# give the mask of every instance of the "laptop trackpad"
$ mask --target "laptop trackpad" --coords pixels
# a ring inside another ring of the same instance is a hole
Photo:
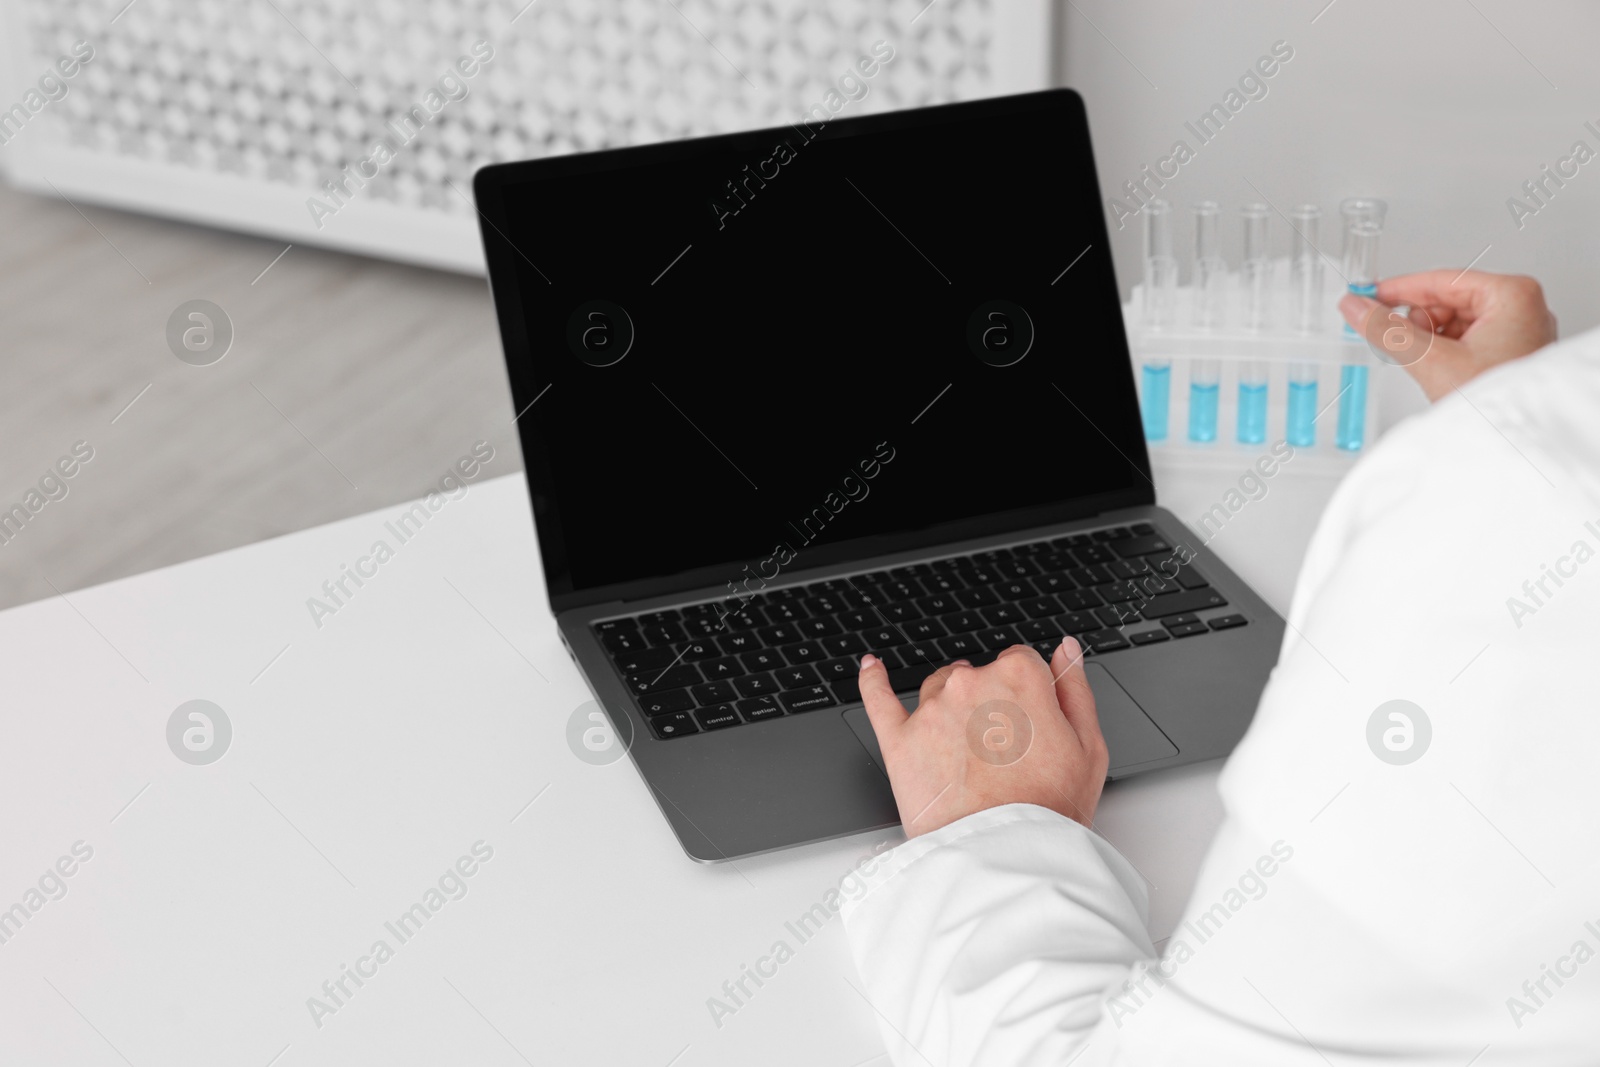
[[[1085,666],[1086,675],[1095,694],[1097,712],[1110,756],[1109,777],[1115,778],[1138,765],[1176,755],[1179,751],[1101,664],[1090,663]],[[865,709],[857,706],[845,712],[842,717],[880,770],[887,774],[880,748]]]
[[[1115,778],[1138,765],[1176,755],[1179,751],[1102,664],[1090,663],[1085,666],[1085,672],[1095,696],[1096,708],[1102,732],[1106,740],[1110,759],[1108,777]]]

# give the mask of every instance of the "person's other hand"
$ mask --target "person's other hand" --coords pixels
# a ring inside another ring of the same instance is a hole
[[[1105,780],[1109,760],[1078,642],[1067,636],[1047,664],[1033,648],[1021,644],[1007,649],[991,664],[977,669],[964,661],[942,668],[923,683],[915,713],[910,715],[894,693],[882,662],[870,654],[862,658],[860,691],[884,757],[901,820],[908,838],[925,834],[975,812],[1010,803],[1035,803],[1090,826]]]
[[[1438,270],[1387,278],[1377,285],[1377,301],[1350,294],[1341,299],[1340,310],[1351,327],[1392,353],[1417,381],[1432,402],[1490,368],[1527,355],[1556,340],[1557,322],[1547,305],[1540,284],[1532,277]],[[1392,309],[1400,304],[1410,307],[1405,317]],[[1406,354],[1426,352],[1419,358]],[[1430,325],[1436,336],[1427,337]]]

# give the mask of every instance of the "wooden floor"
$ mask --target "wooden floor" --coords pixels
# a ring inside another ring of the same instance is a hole
[[[0,511],[20,503],[52,465],[81,440],[93,448],[93,458],[9,542],[0,545],[0,609],[301,529],[418,496],[481,438],[497,450],[489,474],[520,471],[511,404],[485,281],[295,246],[273,264],[284,244],[0,189]],[[185,365],[167,348],[165,323],[177,305],[197,297],[219,304],[234,324],[235,340],[226,358],[208,368]]]

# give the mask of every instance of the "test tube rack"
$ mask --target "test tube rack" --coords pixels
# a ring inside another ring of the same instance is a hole
[[[1347,331],[1336,304],[1348,289],[1335,272],[1326,271],[1319,300],[1320,322],[1314,331],[1292,329],[1287,258],[1272,263],[1265,324],[1255,331],[1243,328],[1244,302],[1239,273],[1230,271],[1216,295],[1216,324],[1205,329],[1194,325],[1198,295],[1191,285],[1172,291],[1171,327],[1153,328],[1147,325],[1145,286],[1138,285],[1122,309],[1142,403],[1148,383],[1142,368],[1148,364],[1169,363],[1166,437],[1146,440],[1154,459],[1208,465],[1248,465],[1274,444],[1287,438],[1296,450],[1296,469],[1342,475],[1371,445],[1384,428],[1374,373],[1389,369],[1376,358],[1363,338]],[[1207,362],[1219,370],[1214,441],[1191,440],[1191,388],[1197,366]],[[1345,449],[1337,446],[1337,424],[1347,385],[1345,367],[1367,368],[1361,448]],[[1267,397],[1264,441],[1239,440],[1240,382],[1251,369],[1264,371]],[[1291,371],[1300,376],[1314,375],[1316,386],[1312,444],[1294,440],[1288,434]]]

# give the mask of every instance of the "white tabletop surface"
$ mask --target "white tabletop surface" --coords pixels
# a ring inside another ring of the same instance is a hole
[[[277,1066],[411,1064],[861,1065],[883,1052],[836,917],[802,944],[788,928],[891,831],[710,867],[686,860],[628,760],[591,767],[567,748],[567,718],[590,697],[559,643],[544,594],[523,480],[517,475],[481,482],[445,506],[334,614],[315,626],[306,601],[386,533],[395,507],[0,613],[5,694],[0,703],[0,907],[42,901],[0,947],[0,1063]],[[1152,883],[1152,935],[1172,929],[1220,815],[1214,763],[1141,777],[1107,789],[1098,827]],[[1286,469],[1210,543],[1280,611],[1333,478]],[[180,703],[206,699],[223,708],[235,732],[225,757],[205,767],[182,763],[167,746],[167,721]],[[1162,502],[1192,524],[1244,474],[1244,466],[1157,466]],[[481,840],[494,854],[403,944],[387,928]],[[781,940],[795,953],[735,1015],[714,1022],[706,1001]],[[319,1026],[306,1002],[382,939],[394,950]],[[55,900],[28,892],[78,841],[91,850]]]

